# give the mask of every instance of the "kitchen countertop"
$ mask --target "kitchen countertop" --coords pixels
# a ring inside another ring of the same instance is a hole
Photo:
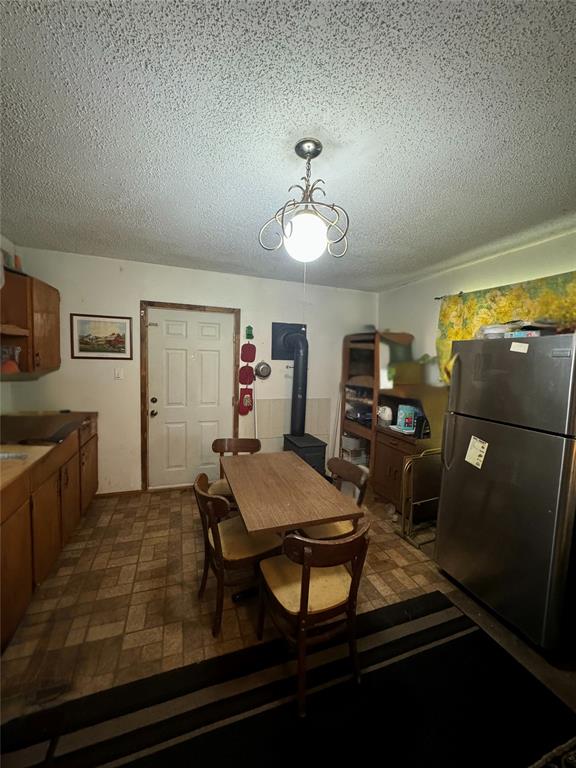
[[[54,449],[55,445],[46,445],[38,446],[28,445],[24,446],[17,444],[4,444],[2,447],[2,453],[8,452],[26,454],[26,459],[0,459],[0,491],[8,486],[22,474],[26,472],[37,462],[44,458],[50,451]]]
[[[93,412],[55,412],[24,412],[2,415],[0,421],[1,443],[20,443],[19,449],[21,450],[23,444],[39,443],[44,441],[57,443],[62,441],[69,434],[80,427],[85,418],[98,415]]]

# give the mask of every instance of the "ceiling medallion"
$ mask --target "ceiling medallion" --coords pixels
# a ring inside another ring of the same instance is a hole
[[[322,145],[319,140],[311,138],[300,139],[295,148],[296,154],[307,161],[305,175],[301,179],[305,185],[296,184],[291,186],[288,191],[295,189],[301,190],[302,195],[300,200],[292,199],[287,201],[262,227],[259,234],[259,241],[262,247],[269,251],[277,250],[283,245],[290,256],[295,260],[306,263],[318,260],[326,250],[335,258],[342,258],[348,249],[347,237],[349,218],[347,212],[340,206],[319,201],[314,198],[314,194],[321,193],[325,196],[325,192],[321,185],[325,183],[321,178],[311,182],[311,161],[321,153]]]

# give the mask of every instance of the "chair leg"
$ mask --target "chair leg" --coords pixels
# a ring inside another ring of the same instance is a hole
[[[201,599],[204,593],[206,587],[209,570],[209,558],[208,553],[205,549],[203,573],[201,580],[200,587],[198,593],[198,598]]]
[[[361,680],[361,672],[358,658],[356,636],[356,618],[355,614],[348,615],[348,639],[350,655],[355,679],[358,684]]]
[[[257,639],[262,640],[263,636],[265,617],[266,607],[265,602],[264,585],[261,581],[259,592],[259,605],[258,609],[257,630]]]
[[[220,632],[221,628],[223,608],[224,588],[224,575],[221,570],[216,572],[217,580],[217,592],[216,607],[212,632],[213,636],[217,637]]]
[[[305,630],[300,630],[298,634],[298,711],[300,717],[306,717],[306,635]]]

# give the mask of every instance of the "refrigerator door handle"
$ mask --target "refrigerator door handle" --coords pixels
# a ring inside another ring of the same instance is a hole
[[[443,468],[447,471],[451,469],[454,456],[454,415],[448,412],[444,417],[443,439],[441,455]]]
[[[452,362],[450,378],[450,399],[449,410],[454,411],[459,411],[458,402],[459,404],[460,386],[460,376],[461,360],[460,355],[457,351],[452,357],[451,362]]]

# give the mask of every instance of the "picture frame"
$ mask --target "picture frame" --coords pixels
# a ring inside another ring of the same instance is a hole
[[[132,333],[132,318],[120,316],[94,315],[71,313],[70,318],[71,348],[71,357],[75,359],[92,359],[131,360],[133,356]]]

